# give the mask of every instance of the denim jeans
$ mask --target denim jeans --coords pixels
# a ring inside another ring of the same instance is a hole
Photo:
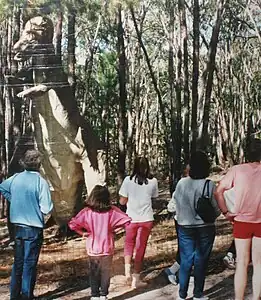
[[[108,294],[110,283],[111,274],[112,262],[112,257],[111,255],[109,256],[90,256],[89,259],[90,278],[91,296],[94,297],[107,296]]]
[[[179,291],[179,296],[182,298],[186,298],[189,284],[191,269],[194,264],[194,297],[199,298],[203,296],[204,285],[205,281],[205,276],[208,263],[210,255],[213,245],[215,237],[215,226],[195,227],[190,227],[178,226],[179,234],[179,242],[181,262],[179,273],[179,282],[180,286]]]
[[[36,280],[37,265],[40,252],[43,240],[43,229],[34,227],[18,225],[14,225],[15,244],[14,255],[14,262],[11,275],[10,294],[10,300],[27,299],[33,299],[33,292]]]

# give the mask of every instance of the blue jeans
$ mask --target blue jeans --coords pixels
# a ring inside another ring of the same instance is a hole
[[[21,299],[33,299],[33,292],[36,280],[36,271],[39,256],[43,240],[43,229],[34,227],[26,226],[22,226],[14,225],[15,242],[14,257],[14,262],[11,275],[10,294],[10,300]]]
[[[179,296],[185,299],[187,295],[191,271],[193,264],[194,266],[194,289],[193,293],[195,297],[199,298],[203,296],[204,285],[205,281],[205,276],[208,263],[210,255],[213,245],[215,237],[215,226],[197,227],[190,227],[178,226],[179,233],[179,237],[178,235],[179,242],[181,263],[179,273],[179,282],[180,286],[179,291]]]

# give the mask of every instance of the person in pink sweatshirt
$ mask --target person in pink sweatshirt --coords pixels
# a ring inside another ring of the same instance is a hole
[[[86,238],[86,248],[89,259],[91,296],[91,300],[106,300],[107,298],[110,282],[112,261],[114,250],[114,233],[118,230],[131,222],[131,218],[129,217],[118,208],[115,206],[111,205],[109,190],[104,186],[96,185],[93,189],[86,201],[86,208],[82,209],[68,224],[71,230]]]
[[[252,300],[260,300],[261,294],[261,191],[260,187],[261,179],[261,139],[256,138],[252,138],[247,141],[245,150],[246,162],[238,165],[232,166],[226,174],[220,181],[215,193],[220,209],[226,218],[233,223],[233,235],[235,240],[236,252],[236,269],[234,279],[235,300],[241,300],[245,299],[245,292],[247,284],[248,268],[251,257],[253,266],[252,286],[253,292]],[[225,191],[234,188],[234,203],[232,212],[224,196]]]

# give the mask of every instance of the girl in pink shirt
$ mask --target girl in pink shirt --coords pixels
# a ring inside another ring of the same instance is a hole
[[[90,275],[91,299],[94,300],[103,300],[107,299],[108,292],[110,283],[112,260],[114,249],[114,232],[130,223],[131,219],[117,207],[111,205],[110,198],[110,194],[108,190],[105,186],[96,185],[85,202],[87,207],[80,211],[68,224],[70,229],[82,236],[86,236],[86,248],[89,259]]]

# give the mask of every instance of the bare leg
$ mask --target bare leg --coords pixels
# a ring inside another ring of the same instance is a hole
[[[259,300],[261,296],[261,238],[255,237],[252,240],[252,252],[253,272],[252,285],[253,287],[253,300]]]
[[[235,300],[244,300],[244,294],[247,281],[247,271],[250,258],[251,240],[252,239],[240,239],[236,238],[235,240],[236,248],[237,259],[236,270],[234,278],[235,298]]]

